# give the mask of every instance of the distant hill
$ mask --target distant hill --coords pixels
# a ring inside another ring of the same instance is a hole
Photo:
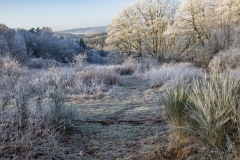
[[[101,33],[106,32],[106,30],[107,26],[102,26],[98,27],[95,27],[81,28],[66,30],[54,32],[57,33],[65,33],[79,35],[77,34],[90,35]]]
[[[59,38],[60,37],[74,39],[74,40],[79,39],[86,37],[84,34],[72,34],[68,33],[54,32],[54,36]]]

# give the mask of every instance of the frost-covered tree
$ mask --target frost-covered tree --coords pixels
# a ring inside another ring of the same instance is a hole
[[[88,36],[83,39],[85,43],[87,48],[90,49],[102,50],[106,50],[107,48],[106,41],[107,37],[107,33],[103,32],[104,33],[100,33]]]
[[[177,5],[176,0],[144,0],[135,3],[128,7],[125,7],[121,13],[116,17],[112,21],[107,31],[108,35],[107,43],[115,50],[122,53],[136,57],[141,57],[145,55],[149,55],[158,59],[161,60],[166,52],[168,48],[168,44],[166,38],[165,31],[172,25]]]
[[[215,54],[222,50],[231,48],[240,44],[240,0],[183,0],[180,5],[173,0],[143,0],[124,8],[122,12],[116,17],[112,21],[107,31],[108,35],[107,43],[109,48],[119,53],[124,53],[136,57],[142,57],[146,55],[149,55],[159,60],[166,59],[180,61],[178,60],[193,61],[203,63],[207,63]]]
[[[14,57],[19,60],[23,62],[29,58],[36,57],[34,58],[52,59],[63,62],[67,62],[72,60],[76,54],[83,53],[84,49],[75,41],[69,38],[61,39],[54,37],[52,30],[48,27],[43,27],[42,29],[38,28],[37,29],[31,28],[30,30],[20,29],[15,30],[7,27],[6,25],[0,24],[0,55],[8,55]]]
[[[177,11],[175,23],[177,27],[175,28],[179,34],[176,47],[182,56],[191,59],[195,59],[195,61],[208,61],[212,56],[220,51],[220,50],[227,49],[233,45],[234,41],[239,38],[235,36],[240,34],[236,32],[239,28],[238,18],[239,18],[238,12],[239,8],[239,0],[186,0],[182,2]]]
[[[11,56],[15,57],[20,60],[24,60],[26,57],[26,47],[24,39],[22,35],[21,35],[13,29],[8,28],[6,25],[0,24],[0,43],[1,55],[3,55],[7,54]]]
[[[75,55],[83,50],[81,46],[78,45],[78,43],[71,39],[65,38],[67,39],[60,39],[54,36],[52,31],[51,28],[47,27],[43,27],[42,29],[37,28],[36,30],[34,29],[26,30],[22,29],[18,29],[18,32],[23,36],[26,43],[26,44],[28,55],[39,58],[50,59],[54,59],[58,61],[65,62],[67,62],[67,60],[71,60]]]
[[[75,41],[80,45],[78,46],[82,47],[84,49],[86,49],[86,45],[83,39],[82,38]]]
[[[0,55],[3,55],[10,54],[10,49],[8,45],[8,43],[4,35],[0,35]]]

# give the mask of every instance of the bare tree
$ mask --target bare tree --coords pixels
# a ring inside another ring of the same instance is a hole
[[[195,59],[202,59],[201,61],[208,56],[207,60],[224,48],[228,49],[232,45],[234,40],[233,36],[235,36],[236,32],[236,28],[239,28],[239,25],[236,25],[238,20],[239,14],[238,16],[239,5],[238,0],[184,0],[181,4],[177,12],[176,20],[176,24],[179,35],[177,44],[178,49],[181,53],[182,56],[186,55]]]
[[[151,56],[160,60],[164,57],[164,54],[168,48],[167,46],[165,32],[173,23],[175,12],[177,8],[177,4],[175,0],[145,0],[135,3],[129,7],[125,7],[121,13],[116,17],[111,21],[113,22],[109,25],[108,32],[109,37],[106,42],[116,50],[122,53],[136,57],[141,57],[145,55]]]

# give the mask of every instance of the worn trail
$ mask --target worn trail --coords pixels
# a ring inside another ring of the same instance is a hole
[[[82,142],[83,146],[81,147],[83,155],[82,159],[100,159],[104,160],[125,159],[144,159],[148,150],[156,143],[160,143],[165,140],[164,134],[165,135],[167,128],[165,123],[160,114],[162,111],[159,100],[161,94],[159,90],[150,88],[148,83],[140,81],[135,78],[131,75],[121,77],[123,86],[117,86],[113,88],[101,99],[88,99],[80,101],[75,101],[74,103],[78,108],[81,115],[81,121],[78,122],[80,129],[78,140]]]

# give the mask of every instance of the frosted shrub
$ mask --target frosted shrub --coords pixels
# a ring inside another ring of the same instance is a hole
[[[116,73],[121,75],[132,74],[133,72],[133,70],[132,69],[127,67],[123,65],[111,65],[107,66],[97,66],[97,68],[102,68],[102,69],[114,71]]]
[[[115,85],[120,84],[119,73],[116,73],[112,67],[105,67],[96,66],[92,67],[87,67],[87,68],[83,70],[78,72],[72,68],[62,68],[60,67],[50,68],[47,70],[39,70],[36,72],[31,74],[31,77],[29,81],[30,88],[33,93],[37,93],[38,91],[42,91],[47,92],[48,90],[60,88],[64,88],[66,94],[69,95],[85,95],[83,94],[90,95],[101,95],[103,91],[104,91],[108,90],[111,86]]]
[[[45,59],[47,66],[47,68],[58,67],[63,67],[63,63],[61,63],[55,60],[51,59]]]
[[[75,126],[75,121],[78,117],[78,112],[74,107],[64,105],[64,95],[61,89],[62,86],[70,86],[74,89],[74,84],[72,78],[75,74],[70,73],[75,73],[73,69],[61,68],[54,67],[56,68],[46,70],[42,69],[34,70],[27,70],[25,74],[20,74],[17,80],[11,77],[5,76],[0,78],[0,143],[0,157],[6,159],[36,159],[36,157],[41,157],[41,154],[50,156],[51,157],[61,156],[67,159],[72,159],[70,158],[66,158],[66,155],[61,155],[62,151],[62,147],[57,144],[56,137],[60,133],[69,133],[76,129]],[[50,153],[48,149],[55,145],[57,149]]]
[[[67,68],[53,67],[46,70],[37,70],[33,73],[31,73],[31,76],[29,82],[30,87],[33,93],[37,93],[38,91],[42,91],[47,92],[47,90],[56,88],[60,88],[73,87],[74,89],[74,78],[75,78],[77,73],[71,68]]]
[[[111,66],[113,70],[117,73],[121,75],[130,74],[134,73],[132,72],[134,71],[130,68],[126,67],[123,65],[115,65]]]
[[[155,59],[148,58],[144,58],[140,60],[134,59],[130,57],[128,58],[124,61],[123,66],[130,71],[132,71],[137,78],[139,73],[140,74],[141,74],[146,71],[152,68],[153,67],[155,67],[159,65],[158,61]]]
[[[49,68],[29,69],[21,68],[17,68],[18,62],[11,59],[7,58],[12,64],[10,67],[3,65],[8,69],[2,70],[4,71],[0,80],[0,90],[5,91],[8,95],[15,96],[14,92],[16,91],[18,82],[18,78],[27,79],[28,86],[30,91],[33,96],[39,93],[39,91],[49,94],[49,90],[60,88],[64,88],[67,95],[98,95],[96,96],[102,95],[103,92],[108,90],[111,86],[121,84],[120,81],[119,74],[126,74],[130,72],[122,65],[116,66],[91,66],[85,67],[80,70],[75,70],[74,68],[65,66],[66,67],[58,67],[54,65]],[[18,74],[12,74],[17,72],[15,71],[19,71]],[[48,62],[48,60],[45,61]]]
[[[225,70],[228,66],[230,69],[234,69],[239,67],[240,65],[240,48],[235,48],[237,49],[232,49],[225,51],[223,51],[221,52],[212,59],[209,65],[209,67],[212,71],[217,69],[221,71]]]
[[[21,75],[22,68],[21,64],[15,59],[9,56],[4,56],[6,57],[1,57],[0,60],[0,76],[15,77],[19,77],[20,73]]]
[[[38,69],[45,68],[43,69],[52,68],[63,66],[62,65],[61,63],[54,60],[49,59],[35,58],[29,58],[26,64],[25,65],[29,68],[34,69]]]
[[[192,81],[194,78],[201,77],[202,71],[201,73],[201,69],[190,67],[190,64],[165,64],[160,67],[154,67],[147,71],[142,74],[141,73],[136,75],[138,77],[142,79],[143,80],[148,81],[151,87],[155,87],[164,85],[167,86],[174,84],[176,81],[187,80]]]
[[[101,56],[101,52],[103,52],[103,54],[106,53],[104,54],[108,54],[103,51],[98,51],[92,50],[87,53],[88,59],[87,59],[89,63],[102,64],[106,64],[107,60],[107,57],[105,57]]]
[[[30,68],[36,69],[45,68],[47,64],[46,65],[46,61],[45,61],[41,58],[32,58],[30,59],[29,59],[26,65]]]
[[[132,71],[133,72],[137,65],[137,63],[136,59],[134,59],[130,57],[128,58],[123,62],[123,66],[127,68],[127,69]]]
[[[83,81],[87,83],[89,81],[87,80],[93,79],[97,79],[95,80],[101,81],[105,84],[109,86],[118,84],[120,83],[119,78],[119,74],[115,73],[113,70],[105,69],[99,69],[95,68],[97,69],[88,70],[84,72],[82,72]]]
[[[82,71],[79,76],[82,80],[83,84],[85,84],[88,91],[86,92],[89,92],[93,94],[95,92],[91,92],[94,91],[98,90],[101,88],[102,91],[106,89],[106,90],[111,86],[115,85],[120,84],[119,75],[117,73],[110,69],[98,68],[94,68],[96,69],[85,70],[87,71]]]
[[[76,69],[78,71],[82,70],[87,64],[87,58],[88,58],[87,54],[79,54],[75,56],[73,60],[73,65]]]
[[[66,157],[68,155],[62,154],[64,147],[58,144],[60,142],[56,140],[57,135],[59,138],[59,133],[69,133],[75,130],[75,126],[74,122],[78,117],[78,112],[74,107],[70,106],[66,106],[64,103],[64,97],[63,90],[59,89],[51,91],[50,98],[50,103],[48,103],[48,96],[43,93],[38,93],[36,101],[35,100],[33,104],[34,96],[29,88],[27,81],[20,79],[21,82],[17,83],[16,86],[17,90],[14,94],[14,101],[10,101],[16,106],[12,108],[11,104],[4,109],[0,111],[0,149],[0,157],[4,159],[12,159],[14,154],[14,158],[19,159],[35,159],[46,155],[49,157],[57,157],[61,155],[60,157],[64,157],[63,159],[72,159]],[[9,98],[5,96],[5,98],[0,96],[0,103],[6,106]],[[53,152],[51,149],[53,146],[56,147]]]

